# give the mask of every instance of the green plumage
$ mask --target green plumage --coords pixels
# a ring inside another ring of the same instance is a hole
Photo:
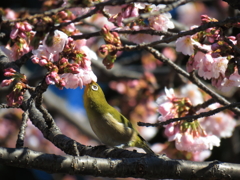
[[[94,132],[101,141],[105,144],[111,146],[115,146],[124,145],[124,147],[138,147],[144,149],[148,153],[154,153],[149,147],[146,142],[139,134],[136,129],[132,126],[131,122],[126,118],[118,111],[107,103],[104,94],[102,90],[98,84],[93,82],[86,86],[84,93],[84,105],[92,128]]]

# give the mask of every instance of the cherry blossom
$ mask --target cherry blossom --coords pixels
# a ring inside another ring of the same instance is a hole
[[[175,138],[175,144],[177,149],[180,150],[184,151],[197,152],[209,149],[210,150],[212,150],[213,146],[219,146],[220,144],[220,140],[217,136],[213,135],[205,136],[194,136],[188,131],[184,133],[178,133]]]
[[[188,84],[182,87],[181,88],[179,94],[180,97],[188,97],[194,106],[204,102],[203,96],[199,89],[195,84],[189,83]]]
[[[152,16],[148,18],[151,29],[152,28],[159,31],[167,31],[168,29],[172,29],[174,28],[174,24],[173,23],[170,19],[171,19],[171,14],[169,13],[164,13],[156,16]],[[167,5],[158,4],[160,5],[155,6],[157,5],[152,5],[149,7],[153,10],[151,10],[152,13],[157,12],[161,9],[165,8],[166,6]]]
[[[194,44],[199,44],[200,46],[200,44],[191,38],[193,37],[189,35],[187,36],[181,37],[177,39],[176,44],[176,51],[181,52],[185,55],[192,55],[194,52]]]
[[[206,53],[208,54],[203,53],[200,51],[198,51],[195,56],[194,59],[195,62],[198,62],[198,69],[199,67],[198,72],[199,76],[203,77],[205,79],[211,79],[213,76],[213,63],[214,61],[211,55],[212,54]]]
[[[54,33],[53,37],[48,37],[51,35],[47,34],[43,41],[43,47],[47,49],[46,50],[50,53],[53,53],[54,54],[62,52],[64,47],[67,43],[68,41],[68,37],[64,32],[57,30],[55,30]],[[50,47],[47,43],[47,40],[48,38],[52,38],[52,43],[53,43]]]
[[[92,82],[92,81],[96,82],[97,80],[97,78],[95,74],[91,71],[82,69],[83,68],[79,68],[79,72],[78,74],[66,73],[65,73],[61,75],[60,76],[65,83],[66,83],[65,87],[68,88],[74,89],[78,87],[83,88],[83,86],[88,84]]]
[[[219,58],[214,58],[212,73],[212,78],[217,78],[221,75],[219,74],[224,75],[225,75],[225,71],[226,71],[229,60],[228,61],[227,57],[217,57]]]
[[[216,87],[220,90],[224,92],[227,92],[233,88],[231,87],[240,87],[240,76],[237,71],[237,69],[234,70],[236,71],[232,74],[231,74],[229,78],[222,76],[218,76],[220,77],[216,79],[212,79],[212,85]]]
[[[169,141],[175,141],[176,148],[179,150],[191,152],[197,152],[205,150],[210,150],[215,146],[220,146],[220,138],[215,135],[211,133],[208,134],[198,121],[189,122],[185,121],[178,121],[174,122],[168,124],[164,126],[165,128],[164,134],[166,135]],[[179,98],[174,95],[173,90],[168,90],[165,88],[166,95],[161,97],[157,101],[158,105],[158,110],[161,115],[158,119],[159,121],[163,122],[169,119],[177,117],[181,117],[188,113],[192,105],[191,101],[187,98]],[[200,92],[195,94],[198,95],[199,102],[203,101],[202,97]],[[181,91],[187,94],[186,90],[190,92],[186,87]]]
[[[208,134],[212,134],[223,138],[231,137],[232,135],[232,133],[236,125],[236,121],[233,117],[228,114],[223,112],[220,112],[218,113],[208,117],[202,118],[201,117],[200,122],[202,126]],[[202,110],[199,112],[203,112],[208,110],[212,110],[217,108],[221,106],[217,103],[211,105],[206,109],[204,111]]]
[[[211,151],[209,150],[204,150],[202,151],[192,152],[192,156],[191,160],[196,161],[201,161],[199,162],[203,161],[209,157],[210,157],[211,153]]]

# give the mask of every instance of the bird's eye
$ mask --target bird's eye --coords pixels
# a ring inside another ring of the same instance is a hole
[[[98,86],[94,85],[91,86],[92,90],[97,91],[98,90]]]

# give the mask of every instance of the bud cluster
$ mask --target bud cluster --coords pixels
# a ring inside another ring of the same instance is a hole
[[[18,84],[17,82],[13,88],[13,91],[8,95],[7,96],[7,104],[10,106],[17,106],[22,104],[23,99],[23,95],[25,91],[26,87],[27,80],[25,75],[17,72],[12,68],[8,68],[4,70],[4,76],[9,77],[11,77],[11,79],[6,79],[2,81],[1,85],[2,87],[7,86],[8,86],[14,81],[18,82]]]
[[[117,47],[121,47],[122,45],[120,38],[118,34],[119,33],[114,32],[110,32],[109,28],[106,25],[102,28],[101,33],[102,35],[106,43],[106,44],[101,46],[99,49],[100,53],[106,57],[103,60],[103,64],[107,67],[105,68],[110,69],[112,68],[115,61],[117,57]]]

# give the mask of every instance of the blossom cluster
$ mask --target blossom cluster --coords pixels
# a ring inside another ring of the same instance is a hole
[[[190,35],[178,38],[176,42],[176,50],[190,56],[190,57],[187,63],[187,71],[190,72],[194,70],[197,70],[199,76],[207,80],[211,80],[212,85],[219,89],[219,90],[227,92],[233,87],[240,87],[240,76],[236,64],[237,60],[233,58],[235,52],[233,46],[239,46],[239,40],[240,34],[233,36],[226,37],[226,38],[222,35],[223,33],[221,28],[208,28],[207,30],[199,32],[195,34],[190,36]],[[209,22],[216,22],[217,20],[206,15],[202,15],[202,24]],[[192,29],[196,27],[195,25]]]
[[[80,42],[75,41],[67,36],[63,31],[55,30],[53,34],[54,35],[48,34],[43,41],[42,45],[39,45],[38,49],[32,51],[34,55],[33,55],[32,59],[33,63],[40,64],[38,65],[46,67],[50,71],[46,77],[46,83],[49,84],[55,85],[60,88],[60,89],[64,87],[69,88],[77,88],[78,86],[83,89],[83,85],[89,84],[92,81],[97,81],[97,79],[91,68],[91,59],[96,58],[96,55],[88,48],[84,42],[78,43]]]
[[[48,72],[45,78],[47,84],[51,84],[56,86],[61,89],[64,87],[69,88],[77,88],[78,86],[81,88],[92,81],[97,81],[97,78],[91,68],[91,59],[97,60],[97,56],[95,52],[90,49],[87,45],[87,39],[74,40],[68,36],[81,34],[79,30],[75,26],[73,22],[68,25],[60,28],[60,30],[51,30],[47,28],[56,23],[61,23],[68,22],[76,17],[70,10],[64,10],[66,11],[61,11],[51,16],[52,17],[46,16],[41,19],[37,18],[30,19],[27,21],[14,22],[10,36],[12,42],[4,46],[0,47],[2,51],[6,54],[11,61],[15,61],[23,55],[31,51],[33,55],[32,58],[32,62],[46,68]],[[8,105],[13,106],[21,104],[22,100],[22,94],[26,87],[25,82],[19,78],[19,73],[14,72],[11,79],[3,80],[1,86],[6,86],[10,84],[15,80],[19,81],[15,86],[12,93],[8,95]],[[33,26],[35,31],[31,30]]]
[[[211,150],[215,146],[220,146],[220,138],[224,138],[232,136],[232,132],[236,125],[236,121],[227,113],[221,112],[212,116],[201,118],[195,121],[189,122],[184,120],[170,123],[165,126],[165,130],[164,132],[167,137],[169,141],[175,141],[175,145],[178,150],[186,151],[195,153],[207,150]],[[164,122],[168,120],[173,118],[184,117],[191,114],[188,113],[191,112],[193,106],[203,102],[204,99],[202,94],[195,85],[189,84],[180,89],[179,97],[177,97],[172,89],[165,89],[166,95],[161,96],[157,101],[158,105],[158,111],[161,115],[158,120],[161,122]],[[204,112],[218,108],[219,104],[215,103],[205,109],[201,109],[195,113],[197,114],[201,112]]]
[[[116,29],[119,30],[132,30],[137,31],[141,30],[150,29],[158,31],[168,31],[166,30],[171,29],[175,28],[173,22],[169,19],[171,19],[171,14],[169,13],[163,13],[158,15],[154,15],[144,19],[142,18],[128,24],[124,24],[122,20],[133,17],[137,17],[142,13],[154,13],[166,7],[166,5],[161,4],[157,5],[145,3],[133,3],[131,4],[130,4],[118,6],[111,7],[113,6],[106,6],[104,7],[104,11],[108,13],[110,17],[109,20],[114,23],[117,27]],[[137,43],[147,43],[152,42],[158,40],[160,40],[161,37],[154,35],[144,34],[140,34],[140,33],[136,35],[130,34],[125,34],[126,39],[132,42]]]
[[[32,48],[30,44],[32,38],[34,37],[35,33],[36,32],[32,31],[32,27],[28,22],[24,21],[25,22],[18,22],[14,25],[10,34],[10,37],[14,43],[13,46],[7,46],[7,50],[8,48],[11,52],[10,53],[10,59],[15,60],[19,58],[23,55],[29,52]]]

